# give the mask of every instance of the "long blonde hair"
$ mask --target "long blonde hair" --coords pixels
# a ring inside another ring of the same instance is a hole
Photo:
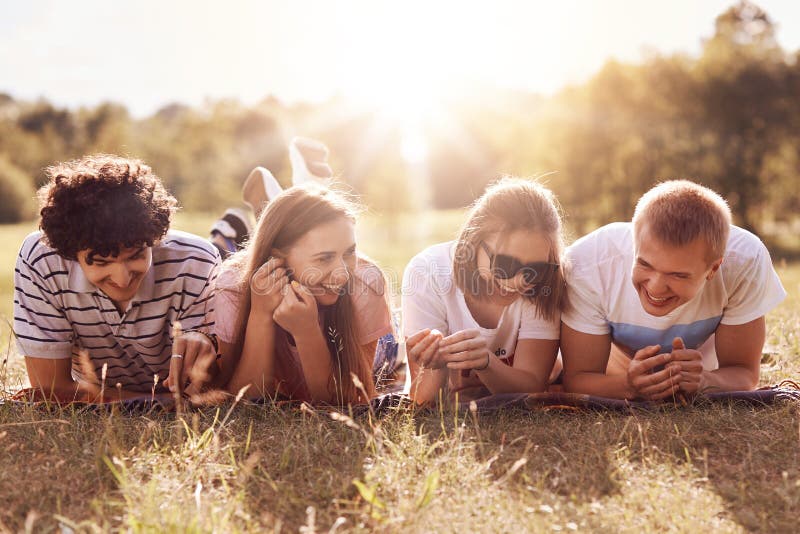
[[[249,314],[251,309],[251,298],[249,282],[257,270],[269,260],[272,249],[287,250],[308,232],[319,226],[340,218],[355,222],[358,211],[357,205],[343,194],[321,186],[311,184],[288,189],[271,201],[260,217],[254,235],[245,248],[227,261],[225,266],[240,273],[239,281],[242,297],[236,328],[234,354],[238,359],[243,348]],[[369,400],[351,378],[351,373],[359,378],[368,397],[375,396],[370,355],[363,354],[357,340],[354,309],[351,296],[353,292],[353,279],[352,272],[343,293],[332,307],[323,310],[323,334],[327,343],[334,371],[329,381],[329,391],[342,404],[365,402]],[[280,371],[286,372],[288,363],[279,356],[288,354],[289,333],[277,326],[275,354],[276,358],[276,378]]]
[[[517,178],[505,177],[488,187],[484,194],[474,202],[466,222],[462,226],[455,250],[453,268],[455,283],[464,293],[480,299],[485,298],[489,293],[489,283],[478,275],[477,250],[481,242],[493,234],[507,235],[517,230],[536,231],[545,235],[550,244],[549,261],[561,264],[551,285],[546,291],[537,291],[536,295],[528,298],[535,304],[537,315],[548,320],[557,320],[566,303],[566,287],[563,275],[563,258],[564,244],[559,204],[551,191],[539,183]]]

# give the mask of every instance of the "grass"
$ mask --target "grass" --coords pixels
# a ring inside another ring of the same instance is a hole
[[[485,415],[396,411],[381,419],[333,417],[326,413],[267,406],[235,405],[189,413],[185,420],[159,413],[130,416],[117,413],[0,405],[0,531],[267,532],[466,532],[479,531],[541,532],[794,531],[800,506],[800,415],[794,403],[757,408],[734,404],[699,405],[630,414],[568,412],[556,410]],[[434,219],[431,214],[401,221],[403,231],[392,235],[379,217],[368,217],[358,232],[362,249],[398,273],[409,257],[428,243],[450,238],[460,219],[456,212]],[[800,376],[800,265],[779,265],[778,270],[790,298],[768,317],[768,341],[762,368],[763,383]],[[0,368],[0,384],[6,392],[18,386],[23,371],[11,349],[9,362]],[[0,258],[3,298],[9,297],[15,250]],[[210,217],[182,215],[175,226],[203,233]],[[20,242],[30,226],[0,227],[5,243]]]

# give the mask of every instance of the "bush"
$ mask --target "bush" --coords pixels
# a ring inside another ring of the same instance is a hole
[[[36,194],[32,178],[4,157],[0,155],[0,223],[14,223],[33,219],[36,214],[37,203],[35,198]]]

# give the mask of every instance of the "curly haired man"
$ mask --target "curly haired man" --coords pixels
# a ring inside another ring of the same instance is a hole
[[[15,272],[14,330],[20,353],[24,355],[31,386],[49,398],[99,400],[98,391],[106,391],[106,398],[127,398],[189,387],[189,392],[225,380],[225,360],[218,361],[213,330],[213,285],[220,259],[215,247],[200,237],[168,229],[177,203],[150,168],[140,161],[107,155],[97,155],[55,165],[46,170],[50,181],[39,190],[41,209],[40,230],[27,236],[18,255]]]

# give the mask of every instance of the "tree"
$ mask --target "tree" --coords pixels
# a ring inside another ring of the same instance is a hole
[[[755,229],[766,197],[766,189],[761,180],[761,170],[768,155],[787,133],[786,115],[782,110],[782,103],[787,97],[784,77],[787,70],[786,57],[775,41],[773,23],[766,13],[750,1],[742,1],[719,16],[716,21],[714,36],[705,43],[703,54],[698,63],[697,74],[702,90],[700,97],[702,114],[699,118],[703,127],[700,135],[709,139],[717,169],[714,184],[728,199],[738,222],[748,229]]]
[[[35,193],[31,177],[12,163],[4,156],[0,155],[0,224],[14,223],[33,218],[36,206]]]

